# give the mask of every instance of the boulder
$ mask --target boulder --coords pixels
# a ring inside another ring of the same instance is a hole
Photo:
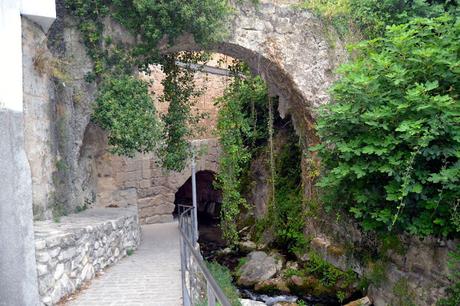
[[[353,301],[343,306],[368,306],[372,305],[372,304],[369,298],[366,295],[366,297]]]
[[[287,281],[281,278],[282,277],[277,277],[277,278],[266,280],[256,284],[254,287],[254,290],[260,292],[264,293],[269,294],[274,291],[277,291],[285,293],[290,293],[290,291],[288,287]]]
[[[247,257],[247,262],[243,266],[239,268],[238,273],[239,277],[237,283],[242,286],[253,286],[258,283],[262,282],[271,278],[275,276],[280,270],[279,260],[278,260],[273,256],[268,256],[265,252],[259,251],[255,251],[250,253]]]
[[[257,246],[254,242],[247,240],[249,241],[243,241],[238,244],[239,248],[242,252],[246,252],[248,253],[253,251],[256,250]]]
[[[266,304],[262,302],[246,299],[240,299],[240,302],[242,306],[266,306]]]

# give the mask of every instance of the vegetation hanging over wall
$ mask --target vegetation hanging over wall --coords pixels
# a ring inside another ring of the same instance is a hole
[[[438,17],[447,12],[454,15],[460,12],[457,0],[305,0],[299,7],[310,9],[314,11],[322,17],[325,21],[331,23],[338,31],[342,35],[354,34],[349,31],[357,31],[365,37],[370,38],[378,37],[383,35],[387,26],[395,24],[400,24],[409,22],[412,18],[417,17],[433,18]]]
[[[204,46],[221,40],[225,32],[223,27],[230,11],[226,0],[165,1],[135,0],[124,1],[120,0],[65,0],[67,9],[76,19],[89,55],[94,62],[94,70],[85,77],[89,83],[95,81],[102,85],[98,97],[93,119],[106,130],[114,153],[131,156],[138,152],[157,150],[161,153],[163,167],[172,170],[182,170],[190,150],[185,137],[191,134],[191,127],[196,118],[189,111],[192,99],[196,94],[191,73],[177,67],[176,61],[193,63],[203,59],[202,53],[187,52],[164,54],[181,34],[191,34],[197,43]],[[158,118],[148,93],[148,84],[142,81],[132,79],[135,69],[149,74],[149,66],[159,63],[167,76],[163,82],[165,90],[161,100],[169,102],[169,112],[164,118],[164,125],[158,124]],[[104,21],[107,17],[117,21],[131,32],[136,42],[131,45],[115,43],[112,37],[104,35]],[[133,109],[141,114],[140,118],[133,117]],[[141,104],[135,99],[126,97],[141,97]],[[161,134],[166,141],[159,141]],[[126,80],[130,81],[128,85],[123,84]]]
[[[241,73],[246,70],[237,62],[233,68],[234,74],[234,79],[225,92],[223,96],[216,101],[219,108],[217,131],[220,141],[222,152],[219,161],[219,171],[217,175],[217,185],[222,191],[221,225],[224,237],[229,243],[236,243],[238,239],[237,225],[235,221],[240,212],[240,208],[247,205],[242,193],[241,178],[246,174],[256,143],[264,137],[258,124],[265,119],[261,116],[257,116],[257,110],[267,102],[267,88],[261,77],[254,77],[247,73],[242,78]]]
[[[306,246],[306,239],[304,235],[303,200],[300,163],[301,155],[299,140],[294,131],[290,119],[282,120],[276,113],[276,99],[269,98],[267,86],[261,78],[253,76],[240,64],[236,64],[233,68],[235,75],[233,81],[226,91],[223,97],[218,100],[219,112],[217,130],[222,148],[222,153],[219,161],[220,167],[217,177],[218,183],[223,192],[222,215],[221,219],[224,236],[229,242],[234,243],[238,241],[238,233],[236,220],[242,207],[247,205],[245,197],[251,186],[249,174],[250,162],[259,155],[267,156],[266,161],[271,176],[266,183],[271,186],[269,210],[268,215],[257,224],[259,232],[269,230],[274,232],[276,246],[291,252],[303,250]]]
[[[291,122],[289,122],[280,132],[279,138],[283,138],[284,142],[275,156],[275,189],[274,196],[270,205],[270,210],[268,216],[266,217],[269,221],[269,226],[274,229],[275,239],[275,243],[279,248],[284,249],[292,253],[301,254],[307,248],[307,240],[304,233],[305,223],[305,217],[303,201],[301,170],[301,159],[302,153],[299,141],[299,137],[296,135]]]
[[[383,38],[362,43],[358,47],[360,56],[351,63],[343,66],[339,71],[343,78],[334,85],[332,92],[334,102],[322,109],[318,123],[318,131],[322,139],[322,145],[318,147],[326,173],[320,184],[329,197],[329,202],[342,207],[353,214],[361,223],[365,229],[386,230],[395,228],[417,235],[458,235],[460,229],[455,221],[459,214],[460,184],[460,86],[459,54],[460,50],[460,22],[453,17],[444,16],[436,19],[415,19],[407,24],[391,27]]]

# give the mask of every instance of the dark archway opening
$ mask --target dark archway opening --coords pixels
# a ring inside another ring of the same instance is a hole
[[[220,212],[222,200],[222,191],[214,187],[215,174],[211,171],[200,171],[196,173],[197,197],[198,216],[199,236],[200,241],[206,242],[202,245],[214,244],[214,246],[219,245],[224,245],[224,241],[222,239],[222,234],[219,226],[220,218]],[[174,202],[176,206],[174,213],[177,217],[178,205],[192,205],[192,180],[191,176],[178,190],[175,195],[175,200]]]

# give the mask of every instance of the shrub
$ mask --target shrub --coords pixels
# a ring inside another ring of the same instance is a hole
[[[455,202],[460,198],[460,102],[460,21],[448,16],[443,16],[435,19],[416,19],[406,24],[390,27],[385,37],[364,42],[355,47],[361,52],[354,61],[341,67],[339,71],[342,77],[332,88],[333,102],[320,110],[317,128],[323,143],[312,150],[319,150],[324,168],[324,175],[319,185],[323,188],[328,206],[339,206],[350,212],[368,230],[386,230],[395,228],[419,235],[455,235],[458,230],[453,221]]]
[[[120,155],[133,156],[137,151],[142,153],[151,151],[156,148],[161,130],[155,108],[152,100],[148,92],[148,88],[147,83],[132,76],[123,76],[118,78],[112,77],[106,79],[102,85],[97,98],[95,108],[92,119],[99,125],[108,132],[108,142],[111,147],[112,152]]]
[[[304,8],[311,9],[336,28],[340,34],[346,34],[350,29],[361,32],[365,37],[372,38],[383,35],[387,26],[400,24],[408,22],[411,18],[418,17],[426,17],[424,18],[438,17],[446,12],[450,12],[454,14],[459,12],[457,1],[433,0],[430,1],[424,0],[322,0],[305,0],[300,6]]]

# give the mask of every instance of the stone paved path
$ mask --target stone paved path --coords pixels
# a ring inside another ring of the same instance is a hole
[[[163,224],[145,225],[142,229],[142,241],[139,249],[134,254],[123,259],[112,267],[107,269],[103,275],[93,280],[88,289],[84,290],[77,295],[74,300],[68,302],[66,306],[112,306],[116,305],[125,306],[177,306],[182,305],[181,298],[181,287],[179,237],[178,223],[167,223]]]

